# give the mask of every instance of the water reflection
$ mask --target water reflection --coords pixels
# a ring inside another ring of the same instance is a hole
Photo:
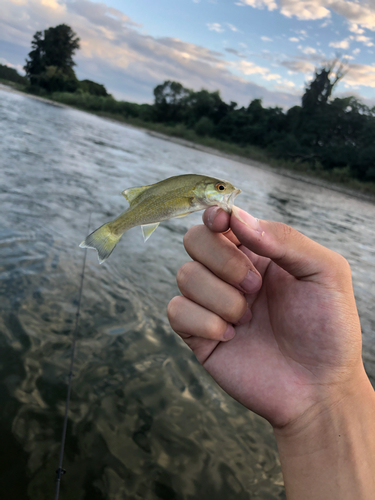
[[[83,254],[77,245],[84,237],[90,212],[94,228],[121,212],[127,204],[119,193],[127,187],[152,183],[169,176],[185,173],[204,173],[230,179],[244,191],[237,203],[259,217],[287,222],[325,245],[343,253],[352,265],[354,285],[364,334],[364,355],[369,373],[375,374],[374,321],[375,234],[373,205],[336,193],[151,137],[145,133],[80,112],[52,106],[24,97],[0,91],[0,145],[1,149],[0,190],[3,214],[0,230],[0,402],[3,410],[0,417],[1,461],[0,490],[5,498],[46,499],[53,495],[65,402],[71,340]],[[88,254],[64,465],[68,472],[62,482],[61,499],[194,499],[266,499],[285,498],[275,443],[268,424],[249,413],[220,390],[168,327],[165,310],[169,300],[177,291],[174,274],[187,257],[181,239],[189,226],[200,222],[200,213],[163,223],[145,246],[138,227],[126,233],[108,262],[100,267],[93,251]]]

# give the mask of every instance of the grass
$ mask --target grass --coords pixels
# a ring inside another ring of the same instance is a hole
[[[314,178],[362,193],[375,196],[375,182],[365,182],[352,178],[348,167],[326,171],[318,162],[311,164],[277,158],[265,149],[250,145],[242,146],[210,137],[197,135],[194,131],[181,124],[174,126],[168,126],[164,124],[153,122],[130,116],[126,116],[132,106],[139,109],[141,105],[120,102],[110,97],[100,97],[79,93],[56,93],[48,94],[43,92],[38,95],[60,103],[120,122],[173,137],[183,139],[202,146],[210,148],[229,155],[235,155],[246,159],[263,163],[282,172],[289,171],[307,178]],[[32,94],[26,86],[0,79],[0,83],[8,85],[17,90]]]

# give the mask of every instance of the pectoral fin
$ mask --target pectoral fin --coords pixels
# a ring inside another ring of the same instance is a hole
[[[182,218],[190,214],[190,212],[182,214],[181,214],[174,217],[175,218]]]
[[[158,226],[159,226],[160,222],[157,222],[157,223],[142,225],[141,227],[144,239],[144,242],[146,242],[154,231],[155,231]]]

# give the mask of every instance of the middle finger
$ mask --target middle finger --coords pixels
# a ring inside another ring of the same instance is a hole
[[[177,283],[180,290],[184,296],[214,313],[230,323],[243,323],[251,320],[251,312],[248,308],[245,296],[237,289],[220,279],[200,263],[191,261],[184,264],[179,270],[177,274]]]

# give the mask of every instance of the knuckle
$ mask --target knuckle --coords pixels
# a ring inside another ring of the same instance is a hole
[[[177,324],[176,323],[179,313],[181,309],[181,301],[182,297],[176,296],[169,303],[167,307],[167,316],[172,327]]]
[[[341,255],[341,254],[334,252],[334,266],[336,273],[344,277],[351,275],[351,270],[350,265],[346,258]]]
[[[226,329],[226,322],[219,317],[213,317],[210,321],[206,326],[206,334],[207,338],[212,339],[217,339],[222,337]]]
[[[294,229],[286,224],[282,223],[278,223],[278,234],[280,242],[283,243],[289,240],[289,239],[293,232],[298,233]]]
[[[230,277],[233,282],[237,283],[241,283],[245,277],[249,269],[249,262],[246,256],[242,252],[235,248],[229,256],[223,265],[222,271],[225,277],[228,278]]]
[[[176,277],[177,284],[180,290],[183,291],[187,287],[189,283],[194,277],[196,275],[196,271],[197,263],[193,262],[188,262],[184,264],[183,264],[178,271]]]
[[[231,304],[229,308],[228,312],[226,316],[227,321],[231,323],[237,323],[244,315],[246,313],[247,307],[246,299],[241,294],[240,297]]]
[[[185,247],[189,254],[189,250],[193,245],[193,243],[197,237],[201,234],[202,230],[205,227],[202,225],[196,225],[192,227],[186,232],[186,233],[183,238],[183,243]]]

